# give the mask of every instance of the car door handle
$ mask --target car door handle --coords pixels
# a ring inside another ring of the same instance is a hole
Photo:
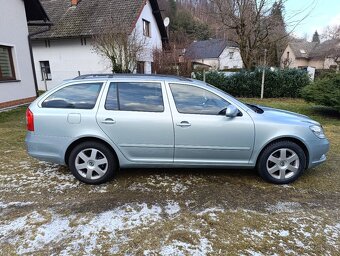
[[[192,125],[187,121],[182,121],[182,122],[176,124],[177,126],[184,127],[188,127]]]
[[[117,122],[111,118],[107,118],[101,122],[104,124],[114,124]]]

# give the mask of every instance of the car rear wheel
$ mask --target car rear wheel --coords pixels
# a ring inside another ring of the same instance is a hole
[[[306,167],[306,157],[304,152],[302,148],[297,144],[291,141],[280,141],[271,144],[263,151],[259,159],[257,167],[260,176],[267,181],[277,184],[285,184],[290,183],[296,180],[302,173]]]
[[[83,142],[75,147],[70,153],[69,162],[69,167],[73,175],[79,180],[85,183],[90,184],[99,184],[104,183],[112,179],[117,167],[115,159],[110,149],[106,146],[100,143],[96,142]]]

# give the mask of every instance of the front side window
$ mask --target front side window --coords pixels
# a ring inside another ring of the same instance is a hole
[[[40,65],[42,78],[43,82],[45,80],[52,80],[51,71],[49,61],[40,61]]]
[[[84,83],[82,84],[75,84],[67,86],[57,91],[51,95],[42,103],[42,107],[47,108],[60,108],[83,109],[93,109],[96,103],[100,90],[102,86],[102,83]]]
[[[14,67],[12,55],[12,47],[11,47],[0,45],[0,81],[12,80],[16,80],[15,72]]]
[[[176,105],[176,107],[179,113],[188,114],[194,114],[217,115],[222,114],[229,104],[228,102],[215,94],[204,89],[189,85],[177,84],[170,84],[170,88]]]
[[[106,100],[105,107],[108,110],[134,111],[151,112],[164,112],[164,106],[161,85],[160,83],[152,83],[130,82],[122,82],[120,83],[111,83]]]

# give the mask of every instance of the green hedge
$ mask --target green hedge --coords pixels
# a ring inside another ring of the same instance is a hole
[[[212,72],[206,73],[206,82],[215,86],[237,97],[260,97],[261,91],[262,73],[262,69],[257,69],[254,71],[243,71],[227,76],[222,73],[216,72]],[[283,97],[290,97],[295,98],[301,96],[301,89],[310,83],[309,77],[306,71],[295,69],[287,69],[271,71],[270,69],[266,69],[264,97],[270,98]],[[203,73],[200,72],[195,73],[197,79],[203,80]]]
[[[340,112],[340,74],[329,74],[321,79],[316,80],[313,84],[307,86],[303,89],[302,94],[303,98],[307,101],[326,106],[332,107]]]

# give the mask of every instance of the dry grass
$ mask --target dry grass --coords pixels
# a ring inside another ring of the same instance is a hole
[[[113,182],[99,186],[86,186],[76,181],[69,173],[67,168],[40,162],[27,156],[24,144],[25,128],[24,107],[0,114],[0,240],[1,254],[12,255],[25,253],[41,255],[66,253],[71,254],[106,254],[159,255],[181,255],[227,255],[273,255],[336,255],[340,249],[340,218],[339,214],[340,202],[340,119],[338,114],[326,108],[317,107],[296,99],[267,99],[262,101],[255,99],[244,99],[248,101],[285,109],[309,115],[324,125],[327,135],[331,142],[331,149],[326,163],[312,170],[307,171],[297,182],[287,186],[277,186],[263,182],[252,170],[122,170]]]

